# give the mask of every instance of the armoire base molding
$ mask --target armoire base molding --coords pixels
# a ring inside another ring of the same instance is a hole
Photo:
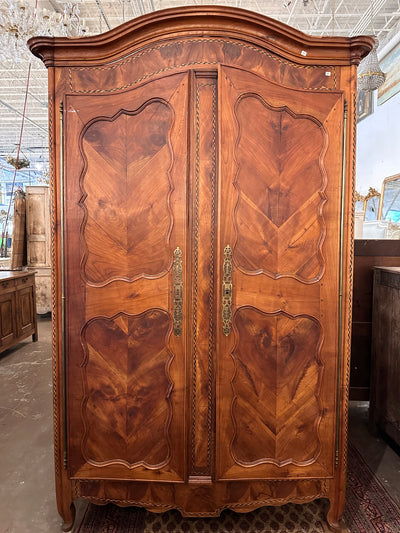
[[[212,485],[208,484],[189,485],[179,484],[171,485],[167,488],[165,483],[151,483],[114,481],[76,480],[72,481],[73,499],[81,499],[97,505],[106,505],[110,503],[123,507],[142,507],[153,513],[163,513],[176,508],[184,517],[218,517],[224,510],[229,509],[239,513],[246,513],[265,506],[279,506],[289,503],[304,504],[321,498],[329,499],[329,493],[333,497],[334,492],[331,487],[333,480],[313,480],[296,481],[291,480],[259,481],[258,487],[260,498],[252,499],[251,491],[252,485],[243,481],[235,482],[217,482]],[[334,504],[327,511],[327,527],[333,533],[348,533],[349,531],[343,518],[335,516]],[[63,531],[70,531],[74,525],[75,513],[75,506],[72,502],[69,511],[65,517]],[[194,498],[197,502],[196,507],[203,505],[209,509],[201,512],[190,510],[190,503]],[[114,495],[126,493],[126,498],[122,499]]]

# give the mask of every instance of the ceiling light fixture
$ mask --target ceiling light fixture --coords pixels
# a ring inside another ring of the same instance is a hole
[[[76,2],[66,2],[63,7],[63,12],[51,12],[46,9],[39,9],[36,7],[32,7],[28,1],[18,0],[6,0],[0,9],[0,60],[5,61],[10,61],[15,64],[30,60],[32,57],[27,47],[26,42],[30,37],[39,35],[56,36],[77,37],[85,35],[87,30],[84,20],[80,19],[79,14],[79,8]]]
[[[375,36],[375,45],[371,51],[360,63],[358,68],[357,81],[358,90],[359,89],[366,92],[370,92],[376,90],[384,83],[386,76],[381,70],[377,54],[377,50],[379,42]],[[371,35],[374,35],[373,25],[374,9],[374,0],[372,0],[370,9],[371,17]]]
[[[371,51],[360,63],[358,68],[357,83],[358,89],[368,92],[376,90],[384,83],[386,76],[381,70],[377,54],[378,41],[376,38],[374,47]]]

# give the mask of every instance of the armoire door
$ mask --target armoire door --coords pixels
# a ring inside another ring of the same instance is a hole
[[[71,477],[203,482],[214,480],[331,477],[335,454],[339,271],[337,264],[340,233],[339,223],[341,170],[337,154],[342,152],[342,93],[307,92],[283,87],[241,69],[222,67],[218,70],[170,75],[119,95],[68,96],[65,103],[66,173],[66,267],[69,469]]]
[[[184,480],[186,455],[185,410],[186,345],[181,322],[187,306],[182,291],[186,278],[187,209],[188,73],[180,73],[145,83],[138,87],[119,94],[66,96],[64,107],[65,171],[65,260],[66,336],[68,468],[70,478],[152,479],[156,470],[158,481],[180,481]]]
[[[221,480],[262,478],[331,477],[334,469],[336,424],[336,388],[338,341],[339,270],[338,263],[340,232],[339,221],[340,203],[343,101],[342,93],[313,92],[286,88],[241,69],[221,67],[219,80],[221,124],[220,226],[219,230],[220,270],[220,319],[217,355],[217,478]]]

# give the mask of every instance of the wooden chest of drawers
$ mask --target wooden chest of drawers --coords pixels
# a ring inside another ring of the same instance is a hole
[[[22,271],[2,271],[0,274],[0,353],[31,335],[33,341],[37,341],[37,325],[35,291],[35,273]]]

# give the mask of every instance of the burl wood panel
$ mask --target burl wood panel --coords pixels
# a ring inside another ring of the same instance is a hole
[[[86,217],[82,234],[87,248],[83,262],[83,270],[89,282],[103,285],[114,278],[133,279],[139,275],[154,276],[166,271],[169,259],[167,241],[172,222],[168,204],[165,200],[170,190],[168,173],[173,159],[168,139],[173,120],[173,112],[166,102],[155,99],[145,103],[137,110],[128,113],[122,110],[110,118],[95,118],[82,132],[82,144],[83,156],[86,162],[86,169],[82,185],[85,195],[82,201]],[[112,254],[103,253],[112,249]]]
[[[231,445],[231,452],[236,462],[248,468],[262,463],[272,463],[281,466],[291,463],[298,465],[305,465],[314,462],[321,446],[318,435],[318,426],[322,413],[319,397],[322,369],[319,353],[321,346],[321,327],[315,319],[307,316],[290,316],[284,313],[267,314],[250,307],[242,307],[235,313],[234,324],[238,338],[232,353],[235,364],[235,372],[232,378],[233,400],[231,410],[232,421],[235,431]]]
[[[82,444],[85,457],[88,462],[95,465],[120,463],[130,468],[140,465],[150,468],[159,468],[167,464],[171,453],[168,433],[172,412],[169,396],[172,391],[172,384],[169,377],[169,366],[173,356],[166,346],[167,335],[171,327],[170,318],[164,310],[150,310],[139,316],[121,314],[111,319],[99,318],[90,321],[83,332],[83,339],[86,356],[82,366],[84,387],[83,414],[86,429]]]
[[[161,77],[168,73],[184,68],[207,69],[216,68],[219,63],[241,68],[244,63],[250,70],[287,87],[329,90],[336,90],[338,86],[337,68],[329,63],[315,67],[298,64],[287,60],[260,47],[229,37],[195,37],[189,38],[182,36],[181,38],[143,47],[133,54],[109,65],[69,68],[69,84],[68,88],[71,92],[87,94],[99,94],[124,90],[135,86],[150,78]],[[101,86],[96,82],[99,74],[103,77]],[[326,71],[330,72],[331,76],[326,76]]]
[[[238,136],[235,156],[238,168],[235,184],[238,190],[238,202],[235,214],[235,220],[238,237],[235,252],[235,258],[239,266],[248,272],[264,272],[273,277],[293,276],[302,281],[314,281],[320,277],[323,269],[323,260],[320,248],[324,227],[322,208],[325,201],[323,191],[326,185],[326,173],[323,160],[327,139],[321,123],[309,116],[299,115],[286,106],[279,108],[271,106],[261,97],[251,93],[239,97],[236,103],[235,114],[238,124]]]

